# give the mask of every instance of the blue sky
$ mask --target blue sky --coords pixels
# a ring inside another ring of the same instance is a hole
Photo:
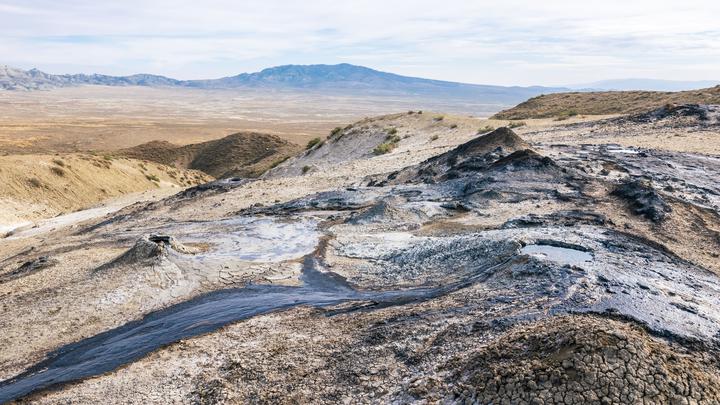
[[[720,80],[720,1],[606,0],[599,2],[506,0],[502,1],[350,0],[283,1],[279,0],[145,0],[107,1],[91,0],[0,0],[0,63],[23,68],[35,67],[53,73],[101,73],[110,74],[155,73],[183,79],[221,77],[283,64],[352,63],[401,74],[462,82],[513,85],[551,85],[581,83],[605,79],[636,77],[682,80]]]

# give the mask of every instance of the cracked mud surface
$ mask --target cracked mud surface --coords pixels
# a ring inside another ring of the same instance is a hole
[[[472,140],[458,138],[458,148],[424,149],[411,162],[391,155],[404,153],[404,143],[433,147],[421,130],[388,155],[335,162],[337,168],[297,180],[304,192],[280,185],[294,178],[274,177],[253,182],[233,181],[193,189],[160,202],[130,207],[110,217],[51,235],[3,242],[0,269],[2,379],[9,379],[38,363],[51,351],[69,352],[73,341],[92,346],[103,331],[120,347],[133,344],[121,332],[129,320],[141,327],[160,318],[181,326],[171,316],[217,296],[255,292],[283,311],[268,313],[257,304],[255,317],[234,315],[214,324],[211,306],[186,328],[127,365],[103,375],[25,397],[26,401],[44,403],[140,402],[153,403],[416,403],[716,403],[720,330],[720,213],[719,162],[715,156],[601,145],[531,145],[505,128]],[[312,285],[301,269],[314,256],[321,277],[345,293],[339,300],[292,294]],[[0,398],[10,399],[10,387],[32,374],[0,384]],[[354,164],[355,175],[341,169]]]

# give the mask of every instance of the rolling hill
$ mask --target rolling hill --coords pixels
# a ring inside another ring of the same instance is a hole
[[[698,90],[675,92],[627,91],[595,92],[574,92],[543,95],[532,98],[510,109],[502,111],[493,116],[494,119],[506,119],[515,120],[520,119],[566,117],[576,115],[601,115],[642,113],[669,104],[720,104],[720,86]]]
[[[218,178],[237,176],[242,177],[257,177],[273,166],[277,164],[300,151],[300,147],[273,135],[248,132],[243,132],[230,135],[220,139],[200,143],[181,146],[165,141],[154,141],[116,152],[119,156],[150,161],[174,167],[180,169],[191,169],[198,170]]]

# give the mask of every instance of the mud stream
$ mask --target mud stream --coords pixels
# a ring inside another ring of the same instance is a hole
[[[0,403],[12,401],[37,391],[109,372],[121,366],[135,361],[160,348],[183,339],[211,332],[231,323],[260,315],[304,305],[321,308],[356,300],[360,305],[328,310],[330,315],[357,310],[374,309],[422,301],[443,295],[471,284],[488,272],[479,272],[463,281],[439,287],[375,292],[354,290],[339,276],[317,270],[319,260],[312,254],[305,257],[301,280],[304,284],[298,287],[265,285],[250,285],[244,288],[220,290],[148,315],[142,319],[60,348],[48,354],[46,359],[19,375],[0,384]],[[489,272],[499,266],[491,266]]]

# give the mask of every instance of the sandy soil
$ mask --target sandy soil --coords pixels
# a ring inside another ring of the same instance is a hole
[[[501,106],[431,104],[407,98],[399,99],[394,98],[321,95],[310,93],[181,89],[89,86],[30,92],[0,92],[0,153],[33,153],[53,151],[69,152],[93,150],[112,150],[130,147],[154,140],[164,140],[179,144],[197,143],[218,138],[240,131],[250,131],[275,134],[303,146],[314,137],[327,135],[331,129],[362,118],[397,111],[432,109],[447,111],[475,112],[478,116],[488,116],[499,110]]]

